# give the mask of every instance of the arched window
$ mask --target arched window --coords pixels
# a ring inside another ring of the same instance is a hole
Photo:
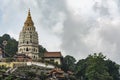
[[[35,47],[34,50],[35,52]]]
[[[32,57],[35,58],[35,57],[36,56]]]
[[[29,24],[26,25],[29,26]]]
[[[30,35],[30,38],[32,38],[32,35]]]
[[[27,43],[28,44],[29,44],[28,40]]]
[[[36,51],[37,53],[37,48]]]
[[[29,51],[27,47],[26,50],[27,51]]]

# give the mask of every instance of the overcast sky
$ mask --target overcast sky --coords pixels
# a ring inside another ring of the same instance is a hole
[[[20,31],[21,31],[27,16],[28,9],[30,8],[32,17],[33,20],[36,28],[39,35],[39,44],[46,48],[49,51],[61,51],[65,57],[65,55],[70,55],[74,56],[77,60],[80,59],[85,58],[90,54],[102,52],[103,54],[112,60],[115,61],[120,64],[120,0],[0,0],[0,36],[1,36],[6,33],[10,34],[13,37],[17,40],[18,40]]]

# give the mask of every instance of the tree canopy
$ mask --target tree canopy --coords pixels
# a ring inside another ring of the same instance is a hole
[[[70,71],[74,71],[75,67],[75,65],[76,59],[73,57],[69,55],[68,55],[64,57],[63,60],[62,68],[65,72]]]
[[[106,60],[106,58],[102,53],[96,54],[96,53],[92,55],[90,55],[85,59],[79,60],[76,65],[76,77],[77,77],[81,80],[120,80],[119,67],[119,65],[114,62],[113,62],[110,60]]]
[[[12,57],[15,53],[16,54],[17,51],[18,41],[17,41],[13,38],[11,38],[9,34],[5,34],[1,37],[0,38],[0,45],[5,48],[5,52],[7,55]],[[7,41],[7,43],[4,47],[3,43],[5,41]]]
[[[120,66],[114,62],[106,58],[106,56],[105,56],[101,53],[94,53],[93,55],[89,55],[87,58],[83,59],[80,59],[77,63],[74,57],[69,55],[65,56],[63,59],[63,61],[62,68],[65,72],[70,71],[74,72],[74,76],[76,77],[76,80],[120,80],[120,75],[119,70]]]

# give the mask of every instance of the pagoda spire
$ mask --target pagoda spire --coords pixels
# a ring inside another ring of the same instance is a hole
[[[28,15],[26,20],[24,24],[24,26],[34,26],[34,23],[33,23],[30,11],[30,8],[28,11]]]
[[[31,17],[30,9],[29,7],[28,13],[28,17]]]

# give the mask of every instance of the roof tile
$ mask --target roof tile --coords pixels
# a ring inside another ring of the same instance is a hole
[[[44,55],[44,57],[62,57],[62,56],[61,52],[46,52]]]

